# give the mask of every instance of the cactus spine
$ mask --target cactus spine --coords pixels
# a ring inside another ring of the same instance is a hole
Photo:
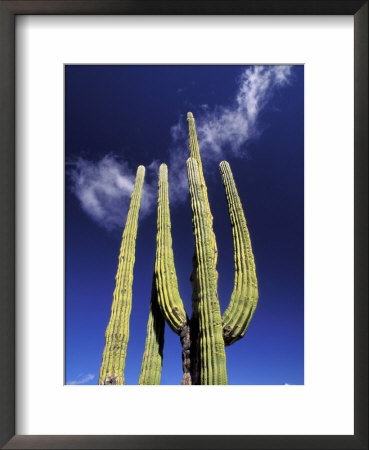
[[[130,205],[122,238],[118,262],[118,267],[116,277],[116,284],[113,296],[110,319],[105,334],[105,344],[99,378],[99,384],[104,385],[108,384],[119,385],[125,384],[124,374],[125,362],[129,337],[129,322],[132,304],[132,294],[133,270],[135,259],[135,247],[137,232],[137,225],[140,206],[141,196],[145,173],[145,168],[142,166],[138,166],[134,188],[131,197]]]

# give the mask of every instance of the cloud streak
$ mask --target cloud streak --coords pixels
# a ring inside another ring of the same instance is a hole
[[[119,161],[116,156],[110,154],[95,162],[83,158],[79,158],[73,162],[69,162],[67,172],[70,178],[72,190],[80,202],[81,207],[86,214],[92,219],[107,230],[122,229],[124,225],[129,206],[131,194],[133,190],[135,178],[135,173],[131,170],[126,162]],[[140,214],[141,217],[150,212],[151,206],[154,199],[154,192],[151,185],[146,183],[143,188],[141,201]],[[153,162],[145,171],[149,171],[156,168],[157,163]]]
[[[259,114],[263,111],[277,89],[287,85],[291,82],[291,74],[292,66],[253,66],[245,70],[241,75],[233,102],[228,106],[218,105],[211,109],[206,105],[202,105],[202,112],[195,118],[196,122],[199,145],[204,159],[220,160],[229,153],[234,157],[245,157],[245,145],[249,139],[256,137],[260,132]],[[172,137],[177,141],[184,135],[178,124],[172,127]]]
[[[257,138],[265,125],[260,118],[262,112],[266,107],[277,90],[291,83],[292,77],[292,66],[251,66],[243,71],[238,81],[234,97],[229,105],[217,105],[212,108],[207,105],[199,105],[195,118],[199,144],[205,170],[213,163],[229,157],[242,158],[246,156],[246,147],[249,140]],[[71,181],[71,188],[80,202],[82,210],[92,219],[107,230],[123,229],[135,180],[135,172],[131,170],[127,162],[121,161],[114,155],[109,154],[96,162],[81,158],[69,163],[68,173]],[[170,200],[172,205],[182,202],[188,194],[188,187],[186,167],[186,160],[189,156],[186,119],[181,115],[177,123],[170,128],[172,142],[169,149],[169,166]],[[160,161],[154,160],[146,169],[146,173],[141,202],[140,218],[156,210],[157,176]]]
[[[199,110],[195,118],[199,145],[205,170],[212,162],[218,162],[229,157],[241,158],[246,156],[246,146],[248,141],[260,135],[263,124],[260,119],[261,114],[277,90],[291,83],[292,75],[292,66],[253,66],[244,70],[239,79],[237,89],[233,101],[228,105],[216,105],[213,109],[206,105],[200,105]],[[185,163],[189,153],[188,149],[186,121],[182,117],[171,129],[171,133],[173,144],[170,149],[170,166],[169,175],[171,183],[171,198],[174,202],[183,200],[188,190]]]
[[[67,382],[68,385],[82,385],[87,383],[91,381],[95,378],[95,375],[93,374],[88,374],[84,376],[79,376],[77,379],[70,381]]]

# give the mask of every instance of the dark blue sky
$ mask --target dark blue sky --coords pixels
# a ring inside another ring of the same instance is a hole
[[[119,172],[118,180],[130,182],[139,164],[147,166],[156,161],[146,173],[147,203],[140,218],[137,238],[130,336],[125,373],[127,384],[137,384],[144,348],[155,254],[157,163],[166,162],[175,180],[170,188],[173,249],[181,297],[190,316],[191,290],[189,279],[192,268],[193,242],[189,194],[180,189],[180,177],[186,175],[185,160],[189,155],[183,131],[187,131],[186,113],[191,110],[200,128],[213,121],[212,137],[220,144],[220,153],[214,152],[211,144],[204,145],[204,167],[218,248],[219,295],[222,312],[227,307],[233,287],[233,244],[226,201],[218,166],[223,158],[230,163],[245,213],[251,237],[259,286],[259,303],[245,337],[226,349],[229,384],[304,384],[304,66],[291,66],[285,79],[281,80],[273,67],[266,67],[259,73],[251,66],[90,66],[68,65],[65,69],[65,149],[66,171],[65,204],[65,272],[66,276],[65,321],[66,383],[96,384],[104,345],[104,332],[109,319],[122,230],[124,226],[128,193],[124,196],[117,220],[116,193],[102,187],[107,174]],[[179,384],[182,376],[180,339],[166,326],[162,378],[162,384]],[[249,129],[229,136],[222,127],[230,114],[234,125],[243,116]],[[106,171],[101,170],[104,159],[109,163]]]

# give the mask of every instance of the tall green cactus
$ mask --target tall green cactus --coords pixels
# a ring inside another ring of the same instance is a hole
[[[228,307],[222,317],[218,298],[217,283],[218,274],[216,270],[217,250],[215,235],[213,231],[213,219],[208,199],[193,115],[188,113],[190,157],[187,161],[187,167],[192,213],[192,218],[195,247],[193,262],[194,267],[191,276],[193,290],[192,299],[192,316],[189,320],[179,293],[173,255],[168,190],[168,173],[166,164],[161,165],[159,171],[158,194],[157,244],[155,266],[155,274],[158,304],[163,315],[173,331],[180,336],[182,345],[183,376],[181,384],[227,384],[226,358],[225,347],[243,337],[255,310],[258,298],[258,293],[254,259],[245,218],[229,164],[224,161],[219,165],[227,199],[233,236],[235,273],[234,288]]]
[[[234,262],[235,272],[234,287],[228,307],[222,316],[223,332],[223,336],[225,345],[230,345],[243,337],[247,329],[252,318],[258,302],[258,287],[254,259],[249,232],[242,206],[233,177],[229,163],[223,160],[219,165],[226,196],[232,230],[234,249]],[[189,130],[189,140],[190,154],[198,161],[200,181],[203,186],[204,193],[204,197],[212,225],[212,217],[208,200],[206,187],[202,169],[200,152],[198,144],[194,117],[190,111],[187,116]],[[215,254],[217,254],[215,239],[215,235],[213,234]]]
[[[201,384],[227,384],[226,361],[220,307],[218,299],[216,270],[214,262],[212,226],[207,207],[197,162],[194,158],[188,158],[187,167],[193,217],[193,227],[195,242],[195,268],[197,284],[196,300],[193,304],[196,309],[195,313],[198,318],[198,333],[200,360],[200,376]]]
[[[105,346],[100,370],[99,385],[120,385],[125,384],[124,374],[125,362],[129,337],[129,322],[132,305],[132,295],[133,269],[135,261],[135,247],[137,232],[137,227],[143,183],[144,182],[145,170],[144,166],[138,166],[134,188],[131,197],[130,205],[122,238],[119,256],[117,273],[115,278],[116,284],[114,292],[110,319],[105,334]]]
[[[168,187],[168,167],[162,163],[159,169],[156,251],[147,333],[139,381],[141,385],[160,384],[163,354],[165,321],[180,338],[182,349],[182,362],[183,374],[181,385],[199,384],[228,384],[225,348],[243,337],[253,316],[258,300],[258,289],[253,251],[244,213],[229,164],[225,160],[219,164],[227,201],[233,237],[235,274],[233,291],[226,311],[221,316],[217,286],[218,276],[216,268],[217,260],[217,248],[215,235],[213,231],[213,217],[210,209],[193,114],[188,112],[190,158],[186,161],[192,212],[192,222],[195,245],[191,278],[192,286],[192,315],[190,320],[186,312],[179,292],[172,245],[171,226]],[[139,166],[122,242],[110,321],[106,331],[106,342],[100,374],[99,384],[124,384],[124,366],[129,333],[129,319],[132,301],[132,286],[135,242],[137,230],[137,220],[145,168]]]

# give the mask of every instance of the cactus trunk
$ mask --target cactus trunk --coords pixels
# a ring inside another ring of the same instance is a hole
[[[223,331],[217,289],[217,276],[214,263],[212,223],[210,219],[199,172],[197,161],[193,158],[188,158],[187,167],[193,217],[193,226],[195,241],[195,268],[197,289],[196,298],[193,303],[198,318],[200,363],[200,383],[206,385],[227,384],[226,360],[223,336]]]
[[[113,296],[110,319],[105,334],[105,344],[99,378],[99,384],[104,385],[108,384],[119,385],[125,384],[124,374],[125,362],[129,337],[129,322],[132,304],[132,294],[133,270],[135,259],[135,247],[137,232],[137,227],[141,196],[145,173],[145,168],[142,166],[138,166],[134,188],[131,198],[130,205],[122,238],[118,262],[118,267],[116,277],[116,284]]]
[[[212,228],[213,218],[208,198],[207,189],[203,173],[202,162],[198,142],[195,121],[192,113],[188,111],[187,119],[189,134],[189,144],[190,156],[196,160],[202,192],[203,192],[204,202],[211,230],[211,255],[213,259],[213,264],[216,278],[218,278],[218,274],[216,270],[218,250],[217,249],[216,238]],[[196,249],[193,258],[193,264],[194,268],[190,278],[192,285],[192,305],[191,328],[191,366],[192,380],[194,384],[201,384],[200,376],[201,364],[200,365],[199,330],[199,321],[197,304],[198,300],[199,284],[197,278],[197,262]]]

